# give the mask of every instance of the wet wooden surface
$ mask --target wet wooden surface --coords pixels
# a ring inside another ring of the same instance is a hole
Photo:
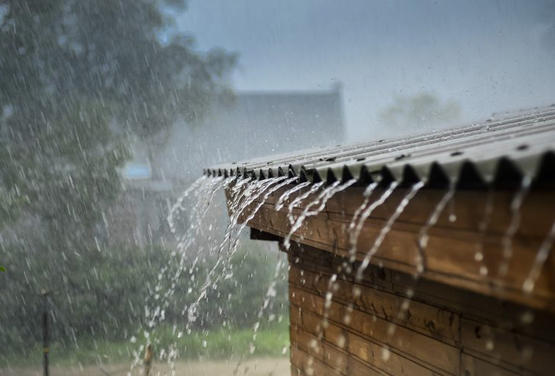
[[[513,218],[511,204],[517,191],[504,191],[494,192],[465,190],[456,192],[453,200],[446,205],[437,223],[428,230],[429,240],[424,252],[426,259],[426,267],[422,278],[537,308],[555,312],[555,258],[552,253],[545,263],[532,293],[523,292],[523,285],[530,272],[538,250],[555,220],[555,194],[551,191],[530,191],[519,210],[519,225],[515,234],[511,239],[511,257],[505,257],[506,249],[502,243]],[[444,190],[421,189],[396,222],[371,260],[372,264],[415,275],[417,265],[419,234],[437,204],[445,194]],[[292,240],[341,256],[346,257],[351,249],[348,228],[354,213],[363,201],[363,187],[351,187],[332,197],[318,215],[308,217],[298,231],[292,236]],[[365,257],[383,227],[407,192],[407,188],[398,188],[382,205],[378,206],[364,225],[356,245],[356,259],[360,261]],[[280,211],[276,211],[275,202],[290,185],[271,194],[248,224],[251,228],[283,238],[289,233],[291,225],[287,217],[287,204],[304,191],[297,192]],[[317,197],[313,193],[292,213],[297,217],[306,205]],[[383,193],[383,189],[375,189],[369,201],[374,201]],[[508,264],[508,272],[504,274],[498,271],[505,260]],[[258,201],[245,210],[240,219],[244,220]],[[486,215],[489,201],[491,215]],[[481,225],[484,220],[487,224],[484,231]]]
[[[555,322],[551,312],[532,310],[524,306],[500,301],[496,299],[431,281],[417,280],[403,273],[373,266],[367,270],[362,280],[355,282],[341,258],[314,248],[294,243],[289,252],[290,269],[289,273],[291,356],[292,375],[551,375],[555,365]],[[326,296],[332,292],[330,303],[326,309]],[[359,297],[352,296],[355,288],[362,292]],[[411,291],[411,300],[407,299],[407,291]]]

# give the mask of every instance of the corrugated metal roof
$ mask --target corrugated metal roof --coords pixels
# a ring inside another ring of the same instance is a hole
[[[331,181],[355,178],[362,182],[396,180],[408,183],[422,180],[431,186],[444,186],[455,181],[459,187],[472,187],[498,184],[509,185],[518,181],[526,174],[537,180],[555,182],[555,105],[551,106],[524,111],[464,127],[445,130],[410,137],[326,148],[318,148],[287,154],[215,166],[204,170],[205,174],[213,176],[232,176],[264,178],[287,175],[298,176],[300,180],[320,181],[324,180]]]

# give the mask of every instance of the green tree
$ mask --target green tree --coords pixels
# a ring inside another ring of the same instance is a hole
[[[459,119],[460,115],[460,108],[458,104],[452,101],[441,102],[435,95],[428,93],[421,93],[413,96],[398,96],[394,98],[394,102],[380,113],[380,118],[384,125],[397,128],[414,129],[420,129],[423,127],[429,127],[448,124]]]
[[[194,50],[192,38],[173,29],[169,10],[173,7],[186,7],[184,1],[176,0],[48,0],[0,0],[0,181],[0,261],[7,271],[0,275],[1,321],[15,318],[22,305],[33,304],[34,293],[43,288],[54,290],[57,297],[66,300],[59,313],[69,318],[79,304],[97,308],[101,295],[87,293],[96,263],[105,262],[108,256],[102,253],[103,211],[117,199],[121,186],[118,169],[129,156],[125,141],[132,135],[148,144],[177,120],[192,124],[205,113],[213,96],[228,92],[226,76],[235,63],[235,56],[218,49],[203,53]],[[94,320],[95,310],[80,319],[91,324],[85,330],[94,333],[102,323]],[[25,309],[20,322],[31,322],[37,318]],[[85,298],[91,301],[75,303]]]

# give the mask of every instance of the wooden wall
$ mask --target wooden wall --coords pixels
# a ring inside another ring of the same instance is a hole
[[[555,200],[552,190],[532,190],[526,197],[519,212],[519,225],[515,234],[511,238],[511,256],[505,257],[504,237],[513,219],[511,204],[515,197],[515,191],[493,191],[489,194],[483,191],[456,191],[453,199],[441,214],[437,223],[428,230],[428,244],[424,251],[427,265],[423,275],[425,279],[540,309],[549,310],[555,314],[555,251],[546,260],[532,293],[523,293],[523,284],[529,274],[540,247],[555,220]],[[394,224],[372,259],[371,263],[404,273],[415,273],[420,232],[438,203],[445,194],[445,190],[421,189]],[[307,217],[299,230],[292,235],[293,240],[339,255],[348,255],[351,248],[349,226],[355,212],[363,202],[362,187],[352,187],[333,196],[318,215]],[[356,258],[360,261],[365,257],[380,231],[407,193],[408,188],[399,188],[365,221],[356,245]],[[248,224],[251,228],[283,238],[290,232],[291,227],[286,206],[277,212],[275,202],[288,187],[284,187],[267,198]],[[305,206],[315,199],[316,193],[307,198],[293,213],[295,217],[301,214]],[[383,189],[376,189],[370,198],[370,202],[377,200],[383,193]],[[508,261],[508,273],[503,275],[499,271],[503,260]],[[482,232],[479,224],[487,218],[487,229]],[[487,200],[491,200],[491,216],[487,214]],[[251,213],[245,210],[240,222]],[[453,214],[455,221],[448,219]],[[482,257],[476,258],[479,250]]]
[[[332,253],[308,246],[294,243],[288,252],[290,265],[289,277],[291,358],[292,375],[465,375],[550,375],[555,373],[555,317],[547,311],[539,311],[476,293],[423,279],[416,281],[408,274],[374,266],[369,267],[362,281],[356,285],[345,259]],[[333,296],[326,306],[326,293]],[[358,297],[352,294],[354,290],[360,293]]]

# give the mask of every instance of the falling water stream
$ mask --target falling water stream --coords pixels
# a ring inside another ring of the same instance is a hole
[[[307,191],[300,195],[295,198],[288,206],[288,219],[290,223],[290,224],[294,224],[295,220],[293,212],[294,208],[300,205],[303,201],[316,192],[326,183],[324,182],[320,182],[318,183],[312,184],[310,188]]]
[[[405,296],[401,302],[395,315],[396,320],[400,322],[406,318],[409,311],[413,296],[416,289],[416,285],[427,268],[427,259],[425,251],[427,247],[429,238],[429,230],[436,225],[440,217],[448,203],[453,201],[456,185],[451,180],[447,190],[436,204],[428,218],[424,224],[420,229],[417,242],[416,272],[413,276],[414,284],[405,290]],[[393,322],[388,326],[387,333],[388,339],[392,338],[396,331],[397,327]],[[455,215],[452,210],[449,216],[450,222],[456,219]],[[387,349],[384,354],[388,354]]]
[[[230,220],[223,239],[217,249],[217,255],[215,264],[210,270],[196,300],[182,313],[186,312],[187,323],[185,327],[188,333],[192,332],[189,324],[196,320],[197,309],[200,301],[206,297],[206,293],[209,288],[216,286],[223,274],[215,275],[216,271],[224,259],[222,252],[227,246],[228,250],[225,259],[229,260],[237,248],[238,240],[241,231],[253,217],[271,193],[294,180],[283,177],[254,182],[244,179],[237,181],[233,178],[208,178],[204,177],[199,179],[179,197],[168,218],[172,231],[176,231],[176,223],[180,218],[185,207],[184,202],[188,196],[192,196],[192,203],[188,216],[192,221],[183,235],[177,235],[178,242],[176,247],[177,251],[172,254],[178,261],[170,261],[171,264],[161,270],[154,288],[154,295],[145,301],[146,327],[142,334],[147,343],[156,342],[156,338],[151,336],[156,326],[165,320],[165,311],[175,290],[177,283],[188,267],[190,277],[203,253],[210,252],[198,240],[208,227],[208,233],[212,225],[204,226],[204,220],[215,194],[222,189],[230,188],[230,201],[229,208],[231,213]],[[168,348],[159,350],[159,358],[166,361],[174,374],[174,362],[178,355],[174,342]],[[239,225],[238,220],[245,210],[266,191],[268,191],[250,214],[246,221]],[[135,353],[135,360],[131,366],[131,370],[140,363],[140,355],[144,348],[143,344]],[[170,286],[164,293],[162,290],[163,282],[170,280]],[[195,253],[192,262],[186,262],[193,251]],[[181,332],[177,332],[176,339],[181,337]],[[176,268],[176,269],[173,273],[169,271]],[[286,181],[278,185],[282,180]],[[232,182],[236,183],[230,186]]]
[[[454,182],[451,182],[447,191],[436,205],[431,214],[425,223],[425,225],[420,229],[417,246],[418,254],[416,262],[416,273],[418,277],[425,272],[427,266],[427,262],[425,254],[425,250],[428,244],[429,238],[428,232],[432,227],[436,225],[440,216],[448,202],[452,201],[455,191],[455,186]]]
[[[179,265],[173,274],[169,275],[172,265],[168,265],[161,270],[154,286],[154,294],[145,300],[145,310],[146,328],[140,333],[149,344],[157,340],[151,337],[154,328],[165,319],[165,311],[170,303],[170,299],[173,295],[177,282],[185,270],[185,254],[183,253],[199,235],[203,228],[202,224],[204,220],[213,195],[227,183],[224,179],[201,177],[196,181],[180,196],[169,215],[170,227],[174,232],[176,223],[181,215],[181,211],[185,209],[184,204],[185,199],[192,194],[195,205],[191,205],[189,218],[195,218],[194,222],[190,223],[185,234],[179,237],[177,248],[180,252],[173,252],[169,263]],[[166,360],[172,369],[174,361],[178,355],[172,346],[160,352],[160,360]],[[131,365],[130,372],[140,364],[142,352],[145,345],[141,345],[138,350],[134,352],[134,360]],[[170,287],[163,292],[163,282],[170,279]],[[135,342],[136,337],[132,336],[131,342]]]
[[[364,198],[362,203],[355,211],[347,230],[350,237],[351,247],[349,251],[351,265],[355,260],[357,240],[363,225],[366,220],[371,214],[375,208],[382,204],[391,194],[399,183],[393,182],[387,190],[381,195],[379,199],[375,201],[369,206],[368,205],[371,195],[378,185],[377,183],[373,182],[367,186],[363,193]],[[323,332],[327,324],[327,320],[329,315],[329,310],[331,307],[337,274],[333,274],[329,280],[325,294],[325,300],[322,326],[319,327],[318,338],[321,339]],[[347,266],[346,272],[350,273],[352,269],[352,266]],[[348,311],[353,310],[353,302],[348,307]]]
[[[191,334],[191,324],[198,320],[200,302],[207,298],[209,289],[215,289],[219,282],[234,275],[230,260],[238,249],[241,233],[271,196],[284,187],[288,188],[279,195],[273,208],[278,212],[287,204],[286,214],[291,226],[283,241],[284,248],[289,249],[292,236],[298,232],[307,218],[321,213],[333,196],[356,183],[355,178],[345,182],[337,181],[327,186],[322,182],[315,183],[305,182],[299,183],[296,177],[283,177],[254,180],[246,178],[216,178],[202,177],[193,183],[176,201],[168,217],[169,227],[178,240],[171,264],[161,270],[151,296],[145,301],[146,325],[142,334],[147,343],[157,340],[152,335],[154,328],[165,320],[165,313],[180,279],[186,273],[191,277],[201,261],[209,255],[216,256],[193,300],[182,312],[185,318],[185,329]],[[423,182],[414,183],[406,192],[393,212],[383,225],[355,271],[353,265],[357,258],[359,238],[366,221],[379,206],[383,205],[398,187],[399,183],[394,181],[373,200],[378,183],[368,184],[362,195],[362,202],[356,209],[347,227],[349,239],[348,262],[341,266],[347,274],[354,273],[353,301],[348,306],[344,319],[347,324],[355,302],[362,290],[356,287],[362,281],[364,273],[395,223],[423,186]],[[426,250],[430,229],[435,226],[447,206],[451,203],[450,221],[455,219],[454,206],[455,185],[452,183],[434,207],[418,233],[415,282],[427,270]],[[203,244],[196,239],[204,237],[212,240],[211,227],[203,224],[216,194],[224,189],[228,195],[227,205],[229,213],[229,221],[222,238],[215,247]],[[504,264],[508,265],[512,252],[512,241],[520,223],[520,207],[530,188],[530,179],[526,177],[511,201],[511,219],[502,239]],[[531,293],[555,242],[555,222],[541,245],[522,288],[524,292]],[[261,320],[276,294],[275,285],[286,263],[279,261],[276,266],[273,277],[266,291],[263,302],[256,315],[257,320],[253,326],[249,353],[254,353]],[[318,328],[317,338],[321,341],[337,286],[338,274],[334,273],[329,278],[324,297],[324,306],[322,323]],[[483,258],[483,241],[493,211],[492,194],[490,190],[485,204],[484,215],[479,224],[480,242],[475,254],[475,260],[481,262]],[[403,321],[410,305],[415,289],[407,288],[406,297],[400,304],[395,321]],[[163,350],[161,358],[171,364],[179,355],[174,344]],[[192,220],[183,233],[178,233],[177,224],[186,217]],[[135,361],[132,368],[138,364],[143,345],[135,354]],[[389,359],[389,349],[386,345],[383,349],[382,359]],[[390,337],[395,333],[395,324],[391,323],[387,332]],[[508,266],[501,265],[499,273],[505,273]],[[303,207],[298,215],[293,215],[298,207]],[[175,337],[180,338],[183,333],[178,330]],[[161,291],[168,282],[169,289]],[[193,204],[187,206],[188,200]]]
[[[357,246],[358,238],[365,222],[373,212],[376,208],[383,204],[387,199],[393,192],[399,184],[397,181],[393,181],[389,186],[382,194],[379,198],[362,211],[358,218],[358,220],[352,231],[350,235],[351,247],[349,251],[349,262],[354,263],[356,259]],[[370,189],[374,190],[377,185],[370,185]]]
[[[300,183],[285,191],[279,198],[276,203],[275,207],[276,211],[278,211],[282,209],[285,204],[285,203],[289,198],[292,194],[312,184],[312,183],[308,181],[306,182]]]
[[[189,329],[189,324],[195,321],[198,307],[201,300],[205,298],[208,289],[216,285],[223,274],[216,275],[217,268],[224,261],[228,261],[234,254],[237,248],[239,236],[248,223],[262,206],[269,195],[279,187],[269,191],[259,203],[255,207],[247,219],[243,223],[238,224],[239,218],[247,208],[269,188],[273,185],[285,179],[285,177],[280,177],[252,182],[249,186],[254,188],[249,190],[248,186],[243,195],[245,199],[241,201],[240,205],[233,205],[235,212],[231,211],[230,225],[227,229],[223,240],[218,248],[218,254],[219,256],[227,245],[228,247],[227,256],[224,260],[221,256],[216,259],[216,263],[209,271],[204,284],[196,300],[187,308],[188,316],[187,328]],[[239,202],[241,195],[235,199]]]
[[[357,179],[352,179],[342,184],[338,181],[334,182],[330,186],[325,188],[313,201],[306,205],[306,206],[294,222],[284,240],[283,244],[286,249],[290,249],[291,236],[300,228],[307,217],[318,215],[325,207],[329,199],[335,195],[335,194],[344,190],[355,183]],[[316,205],[319,206],[314,210],[309,210]]]
[[[360,283],[364,272],[370,263],[372,258],[376,253],[395,222],[403,212],[412,199],[425,184],[422,182],[418,182],[413,185],[400,202],[393,213],[380,231],[372,246],[366,254],[359,267],[356,273],[355,280]]]
[[[487,193],[484,208],[484,213],[482,218],[478,225],[479,238],[474,255],[474,260],[479,263],[479,274],[484,277],[488,275],[489,271],[484,261],[485,258],[484,253],[484,244],[487,230],[491,221],[493,210],[493,199],[494,195],[493,193],[493,189],[490,188]]]
[[[532,293],[534,289],[536,281],[539,277],[543,267],[549,256],[555,242],[555,221],[551,227],[550,231],[542,243],[537,253],[535,258],[531,269],[528,275],[523,284],[523,291],[526,293]]]
[[[509,265],[513,252],[513,238],[517,231],[520,224],[520,208],[529,191],[532,181],[531,176],[525,175],[522,180],[521,185],[515,194],[511,202],[510,209],[511,215],[509,224],[503,236],[502,241],[503,250],[502,257],[498,271],[498,275],[502,277],[508,273]]]
[[[375,181],[367,186],[363,193],[363,201],[360,206],[356,209],[350,222],[347,230],[349,237],[350,243],[352,247],[356,247],[356,242],[360,233],[360,229],[358,233],[354,232],[356,228],[357,230],[358,220],[360,216],[367,207],[369,203],[371,196],[375,189],[378,185]],[[362,226],[359,227],[362,228]]]

